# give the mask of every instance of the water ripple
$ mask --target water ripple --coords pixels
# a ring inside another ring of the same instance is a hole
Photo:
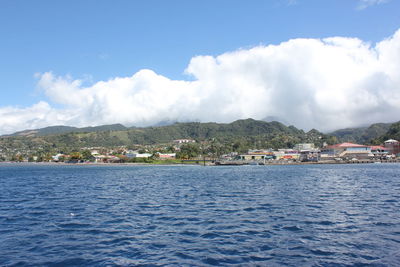
[[[224,167],[187,167],[111,166],[105,167],[16,165],[0,165],[0,266],[400,266],[400,199],[399,164],[362,165],[259,166],[238,168]]]

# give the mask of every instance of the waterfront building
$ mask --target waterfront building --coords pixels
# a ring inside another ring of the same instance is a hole
[[[274,151],[266,150],[249,150],[248,153],[239,155],[237,157],[241,160],[268,160],[276,158],[273,152]]]
[[[399,141],[392,139],[390,139],[384,142],[384,146],[387,150],[389,154],[393,154],[396,155],[400,153],[400,145]]]
[[[340,143],[342,144],[338,144],[327,146],[321,149],[321,159],[332,159],[336,158],[349,159],[367,159],[373,157],[373,155],[371,152],[371,147],[369,146],[351,143]]]
[[[274,151],[275,158],[278,160],[299,160],[300,158],[300,154],[297,150],[289,149],[278,149],[278,151]]]
[[[299,151],[299,155],[300,154],[299,160],[303,162],[315,162],[319,161],[320,157],[320,150],[318,149],[312,149],[308,150],[303,150]]]
[[[125,155],[126,157],[131,158],[149,158],[153,155],[152,154],[148,153],[140,153],[136,151],[128,151]]]
[[[301,144],[297,144],[294,146],[294,150],[301,151],[305,151],[305,150],[309,151],[315,149],[315,145],[312,143],[299,143]]]
[[[176,157],[176,153],[163,153],[157,152],[156,155],[161,159],[175,159]]]
[[[52,157],[52,161],[57,162],[59,162],[61,158],[65,157],[65,155],[60,153],[59,154],[52,156],[50,157]]]
[[[387,159],[389,152],[388,154],[388,149],[382,146],[371,146],[371,153],[373,154],[375,159]]]

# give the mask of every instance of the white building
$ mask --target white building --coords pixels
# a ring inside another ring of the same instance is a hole
[[[173,140],[174,143],[179,144],[190,143],[194,143],[197,141],[190,139],[176,139],[178,140]]]
[[[302,143],[300,144],[296,144],[294,148],[294,150],[300,151],[307,150],[313,150],[315,147],[313,143]]]
[[[153,155],[152,154],[148,153],[140,153],[136,151],[127,151],[127,153],[125,155],[129,158],[149,158]]]
[[[159,155],[157,156],[161,159],[172,159],[176,158],[176,153],[163,153],[157,152],[156,155]]]

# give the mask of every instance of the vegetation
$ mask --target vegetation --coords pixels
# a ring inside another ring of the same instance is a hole
[[[321,148],[324,143],[331,144],[342,142],[351,142],[369,144],[380,144],[385,140],[392,138],[400,140],[400,122],[392,124],[378,123],[368,127],[338,130],[329,135],[324,134],[314,129],[306,132],[293,126],[286,126],[278,122],[269,122],[246,119],[227,124],[217,123],[177,123],[165,126],[141,128],[127,128],[121,125],[110,125],[94,127],[79,128],[60,126],[46,128],[38,130],[36,134],[6,136],[0,137],[0,161],[12,159],[17,161],[23,159],[39,161],[47,161],[52,159],[52,155],[58,153],[70,155],[72,160],[93,161],[93,157],[87,147],[101,147],[115,150],[114,155],[120,158],[120,162],[155,162],[159,160],[155,155],[152,159],[129,159],[122,154],[122,150],[114,149],[121,147],[137,150],[142,153],[177,153],[177,158],[186,159],[198,157],[203,155],[209,158],[217,158],[223,154],[231,152],[243,153],[251,149],[266,149],[291,148],[298,143],[312,143]],[[172,139],[195,139],[197,143],[182,144],[179,151],[175,151]],[[77,132],[58,133],[66,128],[78,129]],[[49,134],[54,131],[58,134]]]
[[[364,144],[371,144],[375,142],[373,140],[378,138],[387,133],[392,124],[390,123],[377,123],[371,125],[368,127],[353,128],[341,129],[330,133],[330,135],[334,136],[341,142],[350,142]]]
[[[288,127],[278,122],[268,122],[246,119],[227,124],[215,123],[176,123],[172,125],[156,127],[138,128],[131,128],[123,130],[116,130],[81,132],[72,132],[60,134],[14,136],[0,137],[0,148],[9,152],[23,151],[29,153],[34,151],[42,156],[50,152],[65,153],[75,152],[86,147],[116,147],[120,146],[131,147],[139,147],[145,145],[167,144],[165,150],[173,151],[171,144],[172,140],[188,138],[196,140],[198,144],[183,146],[179,156],[183,158],[191,157],[196,154],[204,154],[216,156],[233,151],[244,152],[249,149],[266,148],[292,148],[296,143],[309,142],[314,143],[319,147],[324,142],[330,143],[334,141],[331,136],[325,135],[316,130],[305,132],[292,126]],[[90,160],[87,156],[84,160]]]
[[[387,132],[376,138],[372,140],[372,143],[375,144],[381,144],[385,141],[389,139],[394,139],[400,141],[400,121],[392,124],[391,124]]]

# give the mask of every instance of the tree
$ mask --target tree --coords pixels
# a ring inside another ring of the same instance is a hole
[[[189,144],[184,144],[180,147],[180,151],[178,154],[179,158],[185,159],[192,158],[199,156],[201,154],[201,150],[199,145],[196,143],[187,143]]]
[[[89,150],[85,150],[81,152],[81,156],[83,160],[88,161],[92,161],[92,163],[95,159],[95,158],[91,153]]]
[[[73,160],[78,160],[82,159],[82,156],[80,152],[72,152],[70,155],[70,159]]]

